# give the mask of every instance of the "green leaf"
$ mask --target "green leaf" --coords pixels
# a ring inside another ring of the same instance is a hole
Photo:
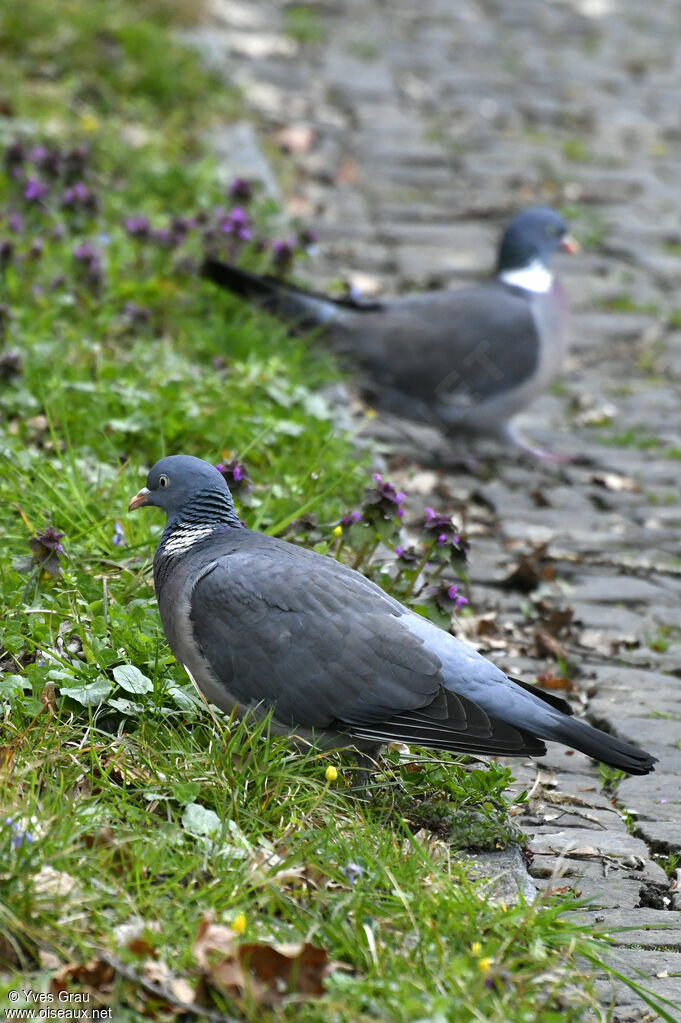
[[[107,704],[122,713],[132,715],[138,715],[143,713],[145,708],[142,704],[123,698],[112,698],[107,701]]]
[[[180,686],[175,684],[170,684],[167,689],[167,693],[182,711],[194,713],[203,706],[202,702],[192,684]]]
[[[9,674],[0,677],[0,694],[10,698],[23,696],[23,691],[32,688],[30,682],[22,676],[14,674]]]
[[[172,786],[172,792],[175,799],[182,805],[193,804],[200,791],[200,785],[196,782],[175,782]]]
[[[122,688],[131,693],[136,694],[145,694],[153,691],[153,684],[150,679],[143,674],[139,669],[132,665],[119,665],[113,669],[113,675],[115,680]]]
[[[91,706],[96,706],[102,703],[111,690],[112,686],[111,682],[107,679],[103,677],[83,686],[69,687],[61,687],[59,691],[61,695],[69,697],[86,707]]]
[[[213,835],[222,830],[222,823],[216,813],[194,802],[190,802],[185,808],[182,819],[183,828],[194,835],[205,836]]]

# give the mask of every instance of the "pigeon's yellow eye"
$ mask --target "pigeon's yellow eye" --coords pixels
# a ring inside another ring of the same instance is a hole
[[[159,478],[159,487],[163,488],[167,487],[169,483],[169,479],[166,474],[162,474]]]

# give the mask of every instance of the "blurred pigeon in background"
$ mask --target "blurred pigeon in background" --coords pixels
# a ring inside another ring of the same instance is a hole
[[[226,712],[265,714],[272,710],[272,729],[324,748],[351,747],[374,758],[384,744],[395,741],[463,753],[542,756],[547,750],[542,739],[554,739],[633,775],[653,771],[654,757],[573,717],[568,703],[527,683],[511,679],[482,655],[395,600],[363,575],[332,558],[243,527],[222,474],[208,463],[190,456],[168,456],[157,463],[148,474],[147,485],[130,501],[129,510],[150,505],[164,510],[168,520],[154,557],[154,581],[163,627],[173,653],[193,677],[205,697]]]
[[[558,461],[563,459],[526,443],[510,420],[557,378],[567,349],[567,307],[562,289],[550,270],[551,258],[557,250],[578,251],[562,218],[549,208],[530,208],[517,215],[503,233],[494,276],[478,285],[454,290],[436,290],[383,301],[362,303],[349,299],[336,300],[297,288],[271,276],[261,276],[209,257],[203,262],[201,275],[292,324],[299,331],[319,330],[335,352],[348,358],[359,372],[363,393],[371,403],[401,417],[436,426],[453,438],[478,433],[517,444],[524,452]]]

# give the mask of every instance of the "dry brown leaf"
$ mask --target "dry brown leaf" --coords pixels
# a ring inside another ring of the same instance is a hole
[[[310,125],[304,124],[293,124],[281,129],[276,133],[275,138],[281,148],[292,154],[302,154],[308,152],[313,145],[316,139],[316,134],[314,130]]]
[[[543,582],[552,582],[555,578],[555,568],[552,562],[545,561],[546,549],[547,544],[542,544],[529,553],[524,554],[504,581],[504,586],[511,589],[515,589],[528,593],[535,589]]]
[[[211,969],[211,963],[209,957],[215,954],[225,956],[233,956],[235,949],[235,935],[232,929],[223,925],[214,923],[214,916],[210,913],[205,913],[201,920],[193,948],[194,958],[201,969]]]
[[[239,953],[242,966],[265,985],[264,1000],[268,1002],[277,1001],[287,994],[295,992],[299,994],[318,997],[324,993],[324,979],[328,975],[329,959],[325,950],[306,942],[305,943],[269,945],[252,943],[240,946]]]
[[[360,179],[358,167],[355,161],[346,156],[341,162],[336,173],[336,184],[357,184]]]
[[[40,695],[40,701],[44,708],[46,708],[51,716],[56,713],[57,708],[55,684],[49,681],[43,688]]]
[[[95,958],[85,964],[69,963],[60,968],[51,978],[50,985],[53,994],[69,990],[69,981],[73,981],[75,986],[84,987],[108,997],[115,975],[114,968],[108,963],[101,959]]]
[[[163,985],[167,984],[171,977],[171,973],[170,969],[164,961],[151,959],[146,961],[143,965],[143,975],[150,981],[159,985]],[[132,946],[128,945],[129,949]]]
[[[204,972],[204,981],[237,997],[247,991],[258,1004],[273,1005],[292,993],[306,998],[323,995],[325,978],[332,972],[346,964],[331,963],[325,950],[307,942],[291,944],[249,943],[237,945],[234,932],[226,926],[214,923],[211,914],[205,914],[200,924],[193,950],[197,964]]]
[[[555,675],[549,672],[537,674],[536,681],[539,687],[548,690],[563,690],[567,692],[576,692],[579,690],[570,679],[561,675]]]
[[[538,629],[535,634],[535,640],[537,652],[539,656],[550,656],[557,660],[560,659],[567,660],[568,655],[565,648],[555,637],[545,630]]]

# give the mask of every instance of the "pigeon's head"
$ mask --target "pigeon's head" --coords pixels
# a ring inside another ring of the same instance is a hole
[[[559,248],[572,253],[578,252],[578,244],[568,233],[567,225],[561,216],[550,208],[532,207],[518,214],[507,227],[500,245],[497,266],[498,273],[527,268],[533,264],[539,263],[547,268],[553,255]]]
[[[177,455],[163,458],[154,465],[149,472],[146,485],[130,500],[129,511],[149,505],[161,508],[167,515],[169,521],[184,519],[212,521],[239,521],[236,515],[230,491],[221,473],[210,463],[191,456]]]

